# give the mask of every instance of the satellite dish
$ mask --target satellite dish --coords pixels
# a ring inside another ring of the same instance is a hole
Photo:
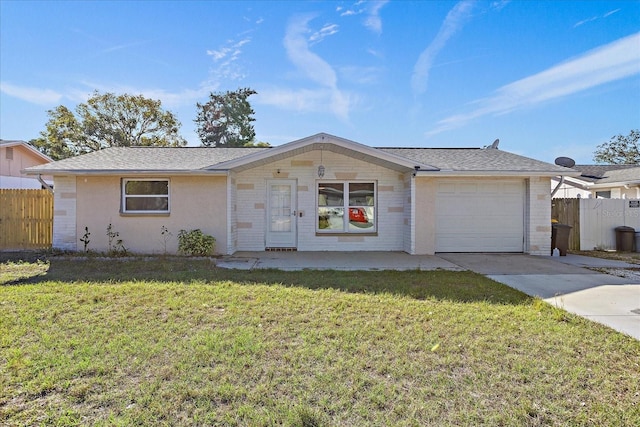
[[[490,148],[493,149],[498,149],[499,141],[499,139],[497,139],[491,144]]]
[[[568,168],[573,168],[571,167],[575,166],[575,162],[573,159],[566,157],[559,157],[555,159],[555,163],[556,165]]]

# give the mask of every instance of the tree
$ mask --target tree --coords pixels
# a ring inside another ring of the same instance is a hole
[[[244,144],[243,147],[249,147],[256,148],[254,147],[261,148],[267,148],[271,147],[271,144],[268,142],[261,141],[255,142],[256,141],[252,141]]]
[[[250,95],[258,93],[248,87],[232,91],[211,93],[209,101],[204,104],[197,103],[198,113],[195,121],[197,125],[197,131],[203,146],[216,147],[242,147],[249,143],[252,143],[255,137],[255,132],[252,123],[255,119],[251,116],[255,113],[247,99]]]
[[[596,163],[609,164],[640,164],[640,131],[637,129],[630,131],[629,135],[618,135],[611,138],[609,142],[601,144],[597,147],[593,158]]]
[[[97,91],[84,103],[80,103],[75,110],[75,114],[63,105],[48,111],[49,120],[44,131],[40,133],[40,137],[30,142],[42,152],[57,160],[114,146],[126,147],[131,146],[183,146],[187,143],[179,134],[180,122],[171,112],[162,110],[161,101],[146,98],[141,95],[135,96],[127,94],[117,95],[110,93],[101,94]]]

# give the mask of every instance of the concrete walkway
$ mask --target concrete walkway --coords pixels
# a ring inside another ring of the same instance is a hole
[[[449,270],[454,271],[471,270],[533,296],[539,297],[553,305],[605,325],[636,338],[640,340],[640,274],[629,279],[599,272],[585,268],[612,268],[617,269],[636,268],[640,266],[623,262],[569,254],[565,257],[547,257],[518,254],[440,254],[436,256],[414,256],[401,252],[238,252],[231,256],[227,256],[216,260],[217,267],[249,270],[256,269],[302,270],[306,269],[329,270]]]

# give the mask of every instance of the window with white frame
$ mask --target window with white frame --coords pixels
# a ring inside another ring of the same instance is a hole
[[[318,182],[317,193],[317,203],[318,221],[316,225],[317,233],[367,233],[376,232],[377,228],[376,219],[376,182],[345,181]]]
[[[169,179],[122,179],[122,213],[169,213]]]

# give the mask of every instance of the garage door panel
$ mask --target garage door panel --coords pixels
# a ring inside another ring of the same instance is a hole
[[[462,182],[447,182],[439,183],[436,204],[436,252],[522,252],[524,231],[524,181],[492,181],[482,182],[464,181]]]

